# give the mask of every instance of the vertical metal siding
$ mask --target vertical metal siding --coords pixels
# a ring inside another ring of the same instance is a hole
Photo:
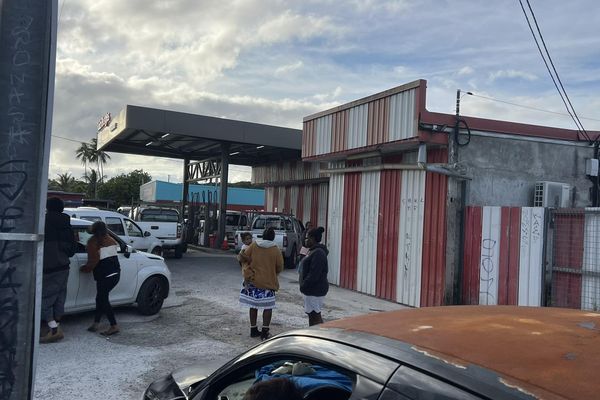
[[[304,122],[303,126],[302,147],[302,157],[309,157],[315,155],[316,133],[316,123],[315,119],[310,121]]]
[[[519,278],[518,305],[523,306],[540,306],[542,298],[543,258],[543,250],[544,208],[538,207],[522,207],[521,219],[520,251]]]
[[[572,270],[581,270],[583,265],[585,222],[585,215],[581,212],[575,212],[572,214],[559,214],[554,216],[554,255],[553,253],[554,264],[556,268],[564,268]],[[582,279],[581,275],[568,272],[552,271],[552,305],[556,307],[563,307],[581,309],[581,289]]]
[[[331,141],[332,119],[332,115],[326,115],[328,116],[321,117],[316,120],[316,146],[315,153],[316,155],[327,154],[331,152]]]
[[[297,196],[296,211],[296,217],[304,223],[304,189],[305,185],[300,185],[298,188]]]
[[[348,150],[367,146],[367,131],[368,109],[367,103],[359,106],[349,109],[349,121],[347,145]]]
[[[328,206],[329,214],[327,224],[328,224],[327,235],[327,245],[329,250],[328,263],[329,270],[328,275],[328,281],[334,284],[340,285],[340,268],[341,258],[343,229],[345,226],[343,218],[344,216],[344,189],[345,183],[344,174],[336,174],[331,176],[329,183]],[[332,169],[340,166],[332,163]]]
[[[402,173],[398,170],[385,170],[381,172],[379,198],[379,221],[378,221],[379,233],[377,243],[376,296],[385,299],[396,301],[397,270],[398,260],[398,251],[400,215],[401,201],[400,203]]]
[[[389,101],[389,97],[387,97],[368,103],[368,115],[367,138],[367,145],[372,145],[384,143],[388,141],[388,129]]]
[[[586,211],[592,211],[596,213],[586,213],[585,220],[583,259],[582,287],[581,294],[581,309],[586,310],[598,311],[600,307],[600,293],[597,288],[600,288],[600,263],[597,261],[600,260],[600,215],[597,214],[598,208],[586,208]]]
[[[501,232],[500,243],[499,266],[499,283],[498,304],[503,305],[517,305],[518,293],[519,269],[520,250],[521,218],[521,209],[518,207],[501,207]]]
[[[311,211],[311,219],[312,223],[316,226],[318,224],[319,214],[319,185],[315,183],[312,187]]]
[[[500,207],[483,207],[482,233],[480,267],[480,280],[479,305],[497,305],[498,295],[499,262],[500,230]]]
[[[342,234],[341,256],[340,277],[340,286],[346,288],[356,290],[357,276],[357,257],[359,244],[358,242],[360,209],[359,208],[360,195],[361,173],[347,173],[344,179],[344,201],[343,214],[344,228]]]
[[[328,183],[322,183],[318,185],[318,199],[319,197],[318,206],[318,212],[317,225],[327,229],[327,217],[328,197],[329,187]],[[325,239],[326,237],[326,231],[325,233]]]
[[[348,124],[349,110],[344,110],[333,114],[332,140],[331,145],[331,152],[337,152],[345,150],[347,147],[346,143],[348,134]]]
[[[422,251],[425,186],[425,171],[402,171],[402,179],[400,229],[398,246],[400,254],[398,259],[397,288],[397,301],[401,303],[416,307],[420,307],[421,273]]]
[[[279,187],[275,186],[274,188],[273,186],[273,200],[272,211],[276,212],[280,210],[278,201],[279,199]]]
[[[481,251],[482,229],[482,207],[466,207],[465,214],[464,252],[462,288],[462,304],[474,305],[479,304],[479,291]]]
[[[274,194],[274,188],[272,187],[266,187],[265,190],[265,210],[268,211],[273,211],[274,207],[273,208]]]
[[[286,192],[285,187],[281,186],[279,187],[278,188],[278,211],[280,212],[284,212],[285,206],[285,194]]]
[[[359,207],[360,217],[358,239],[357,282],[357,290],[371,295],[376,295],[377,249],[377,243],[380,238],[378,234],[380,178],[380,171],[375,172],[366,172],[362,173],[360,188],[360,200]]]
[[[421,299],[420,303],[421,307],[428,306],[440,306],[444,304],[446,260],[446,206],[448,177],[444,175],[426,172],[425,207],[423,242],[423,249]],[[428,150],[427,159],[428,163],[440,163],[447,162],[447,151],[443,149]]]
[[[417,136],[417,132],[415,124],[415,103],[417,89],[412,89],[392,96],[391,95],[389,109],[389,141],[394,141]]]
[[[312,202],[312,185],[305,185],[304,187],[303,204],[303,215],[306,220],[310,220],[311,216]]]

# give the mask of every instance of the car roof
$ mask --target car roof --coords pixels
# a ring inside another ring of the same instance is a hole
[[[451,366],[464,369],[474,365],[497,372],[500,383],[540,397],[593,398],[598,394],[597,373],[600,368],[600,314],[578,310],[540,307],[490,306],[446,306],[377,313],[329,322],[319,326],[325,330],[340,330],[346,333],[356,334],[365,333],[395,340],[410,345],[412,349],[426,356],[440,360]]]
[[[63,212],[69,214],[74,214],[88,216],[103,216],[105,217],[110,216],[119,217],[121,218],[125,216],[115,211],[98,209],[99,208],[87,207],[77,207],[75,208],[65,208]]]
[[[70,220],[71,225],[74,226],[88,226],[92,225],[92,222],[87,220],[84,220],[76,218],[71,217]]]

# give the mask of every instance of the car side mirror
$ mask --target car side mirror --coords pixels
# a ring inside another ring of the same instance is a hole
[[[151,233],[147,231],[144,232],[144,237],[148,237],[151,236]]]

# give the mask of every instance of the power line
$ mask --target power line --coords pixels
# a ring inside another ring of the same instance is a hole
[[[494,101],[510,105],[542,112],[563,116],[570,117],[570,114],[547,110],[530,106],[519,104],[512,102],[491,97],[471,93],[470,95],[476,97],[482,98],[487,100]],[[587,117],[580,117],[580,119],[583,119],[600,122],[600,119],[598,119]]]
[[[54,137],[65,140],[77,143],[85,143],[79,140],[76,140],[64,137],[57,135],[52,134],[51,136]]]
[[[566,109],[577,128],[578,132],[578,137],[580,132],[586,137],[588,141],[593,142],[583,127],[580,120],[574,116],[575,112],[570,100],[567,105],[566,97],[568,98],[561,81],[560,85],[563,91],[562,93],[557,82],[557,78],[560,82],[560,79],[552,61],[544,41],[531,6],[528,0],[526,0],[537,28],[538,33],[543,43],[546,54],[544,54],[536,36],[527,13],[523,5],[522,0],[519,0],[520,5],[524,15],[541,57],[552,80],[556,89],[557,90]],[[549,59],[553,67],[554,75],[551,70],[546,57]],[[556,75],[556,78],[553,76]]]

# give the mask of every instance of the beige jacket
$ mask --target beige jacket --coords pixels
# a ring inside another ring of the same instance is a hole
[[[245,279],[258,288],[265,289],[269,289],[277,291],[279,288],[278,275],[284,268],[283,257],[281,252],[274,242],[265,240],[260,240],[254,242],[245,250],[244,255],[250,262],[242,264],[242,273]]]

